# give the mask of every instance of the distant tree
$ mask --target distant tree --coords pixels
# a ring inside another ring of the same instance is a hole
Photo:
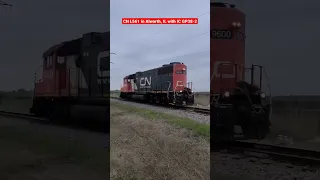
[[[28,91],[22,88],[21,88],[17,90],[17,92],[22,93],[24,93]]]

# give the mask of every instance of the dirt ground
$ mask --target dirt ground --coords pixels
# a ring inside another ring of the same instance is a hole
[[[293,109],[275,108],[272,114],[271,119],[272,127],[271,125],[273,135],[284,135],[292,137],[297,140],[308,140],[320,135],[320,110],[297,109]]]
[[[19,98],[9,97],[0,97],[0,109],[1,111],[5,111],[21,113],[29,113],[29,111],[32,105],[32,98],[18,99]]]
[[[101,180],[106,179],[110,176],[108,172],[109,164],[108,136],[104,134],[95,133],[41,124],[19,119],[0,117],[0,142],[1,146],[0,151],[0,180],[68,180],[72,179],[83,180]]]
[[[195,137],[189,130],[177,128],[169,124],[164,120],[151,120],[115,106],[111,106],[111,135],[110,139],[111,149],[111,179],[166,179],[178,180],[209,179],[210,171],[210,164],[209,159],[210,155],[209,142],[199,137]]]

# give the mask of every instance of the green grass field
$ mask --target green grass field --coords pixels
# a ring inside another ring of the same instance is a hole
[[[163,113],[160,113],[152,111],[147,109],[139,108],[124,104],[120,103],[112,102],[112,106],[119,107],[117,108],[123,109],[132,113],[135,113],[143,117],[145,117],[151,120],[163,119],[167,121],[168,123],[184,128],[191,130],[197,134],[204,137],[209,138],[210,136],[210,126],[206,124],[199,123],[193,120],[187,118],[183,118],[176,116]]]

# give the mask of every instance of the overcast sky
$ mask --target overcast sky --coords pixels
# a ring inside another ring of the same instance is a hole
[[[127,75],[132,74],[138,71],[143,71],[159,67],[165,64],[176,61],[185,63],[188,68],[188,81],[193,82],[195,91],[209,91],[210,69],[210,53],[209,49],[210,41],[209,35],[210,27],[209,0],[200,0],[196,1],[192,0],[133,0],[111,0],[111,51],[117,54],[111,56],[111,60],[114,64],[111,65],[111,89],[119,89],[123,78]],[[121,19],[125,17],[199,17],[199,24],[195,25],[125,25],[121,24]]]
[[[81,37],[83,33],[87,33],[93,31],[104,32],[109,29],[109,20],[108,4],[107,0],[93,0],[89,1],[79,0],[56,0],[52,1],[46,0],[3,0],[9,3],[13,4],[13,8],[0,8],[0,90],[10,90],[20,88],[32,89],[33,85],[33,75],[37,67],[39,67],[43,52],[51,46],[59,43],[63,41],[70,40]]]
[[[123,76],[134,72],[160,66],[165,63],[176,61],[185,62],[189,68],[189,81],[193,81],[197,91],[208,89],[209,69],[209,33],[198,35],[209,31],[209,13],[201,16],[198,25],[121,25],[121,17],[194,17],[209,12],[209,1],[186,1],[128,0],[112,0],[111,19],[111,49],[118,55],[112,55],[111,88],[119,89]],[[320,26],[318,22],[320,18],[320,13],[318,9],[320,1],[316,0],[283,0],[279,1],[273,0],[263,0],[259,1],[247,0],[233,0],[237,6],[247,14],[247,44],[246,55],[248,63],[262,64],[266,66],[274,95],[281,94],[319,94],[320,88],[318,81],[320,60],[319,56],[320,38]],[[108,13],[106,0],[93,0],[89,1],[77,0],[57,0],[53,1],[43,0],[6,0],[15,6],[11,8],[0,8],[0,74],[0,89],[2,90],[33,87],[33,72],[40,65],[41,53],[49,47],[62,41],[79,37],[84,33],[92,31],[108,31]]]

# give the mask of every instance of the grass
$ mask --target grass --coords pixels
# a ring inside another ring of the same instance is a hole
[[[110,179],[173,179],[177,180],[200,179],[209,179],[210,165],[209,159],[210,155],[210,145],[206,138],[199,136],[191,136],[195,133],[184,128],[178,128],[165,121],[164,119],[158,120],[159,116],[150,110],[145,113],[140,113],[131,108],[117,104],[111,103],[111,132],[110,137],[111,151],[110,158],[111,170]]]
[[[119,97],[120,95],[120,93],[116,92],[110,92],[110,97]]]
[[[139,108],[128,105],[125,104],[112,102],[112,105],[124,110],[135,113],[146,118],[154,120],[160,119],[165,120],[169,123],[177,126],[191,130],[197,134],[204,137],[209,138],[210,136],[210,127],[209,125],[200,123],[193,120],[192,119],[184,118],[176,116],[163,113],[161,113],[153,111],[147,109]]]

